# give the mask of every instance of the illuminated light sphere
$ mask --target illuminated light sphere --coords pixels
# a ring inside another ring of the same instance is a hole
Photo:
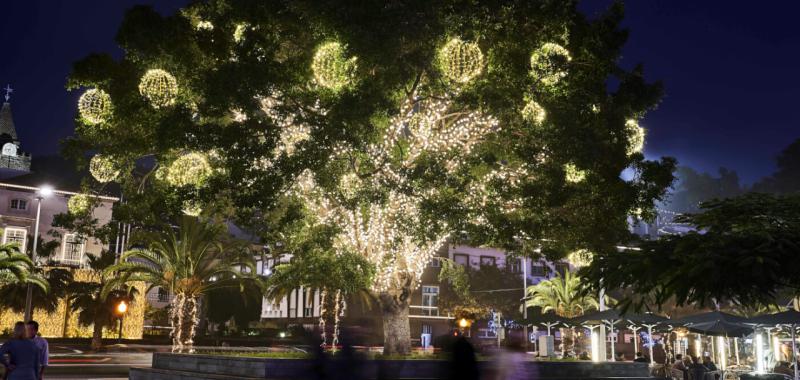
[[[99,154],[97,154],[90,160],[89,169],[91,174],[98,182],[105,183],[115,180],[120,174],[120,170],[113,158]]]
[[[628,135],[628,144],[627,151],[628,155],[642,152],[644,147],[645,141],[645,137],[646,133],[645,129],[640,126],[636,120],[632,119],[628,119],[625,124],[625,128]]]
[[[355,78],[356,64],[356,57],[347,59],[345,55],[345,49],[339,42],[328,42],[319,46],[313,58],[312,67],[313,72],[316,82],[321,86],[334,91],[339,91],[352,84]]]
[[[203,185],[213,173],[210,163],[205,155],[197,152],[191,152],[183,155],[172,162],[167,171],[165,178],[166,182],[173,186],[180,187],[189,185],[196,186]]]
[[[110,95],[104,91],[99,89],[94,88],[88,90],[79,98],[78,107],[81,118],[90,124],[98,124],[103,122],[111,115],[112,109],[112,105]]]
[[[577,268],[584,267],[590,265],[593,259],[593,253],[585,249],[581,249],[571,252],[567,257],[567,261]]]
[[[74,215],[82,215],[86,214],[90,211],[92,204],[91,198],[85,194],[75,194],[69,198],[67,204],[69,212]]]
[[[579,169],[572,163],[564,164],[565,178],[566,181],[572,183],[578,183],[586,179],[586,171]]]
[[[211,31],[214,29],[214,25],[209,21],[205,20],[202,20],[197,23],[196,28],[199,30],[204,30]]]
[[[341,177],[339,187],[341,192],[345,197],[350,198],[354,197],[358,190],[360,185],[360,178],[354,173],[349,173]]]
[[[459,38],[453,38],[444,45],[441,49],[438,56],[440,68],[445,77],[454,82],[463,84],[468,82],[480,75],[483,69],[484,63],[484,57],[477,43],[464,41]]]
[[[182,207],[182,211],[185,215],[197,217],[201,214],[203,210],[199,203],[192,201],[185,201]]]
[[[528,121],[538,126],[541,126],[545,120],[547,116],[546,110],[539,104],[531,99],[525,106],[522,111],[523,118]]]
[[[570,62],[572,58],[568,50],[560,45],[553,43],[545,43],[531,55],[531,74],[545,85],[552,85],[558,83],[561,79],[567,75],[566,64]]]
[[[144,74],[139,84],[139,92],[156,109],[168,106],[174,104],[178,93],[177,81],[175,77],[166,71],[159,69],[151,69]]]

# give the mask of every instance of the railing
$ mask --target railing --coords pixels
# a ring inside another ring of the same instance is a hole
[[[449,313],[446,315],[441,315],[437,306],[432,306],[410,305],[409,315],[417,317],[426,317],[441,318],[452,319],[453,317]]]

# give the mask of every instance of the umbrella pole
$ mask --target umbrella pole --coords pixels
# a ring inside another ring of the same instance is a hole
[[[740,364],[740,359],[738,342],[738,338],[736,337],[734,337],[734,347],[735,353],[736,365],[739,366]]]
[[[652,334],[652,325],[647,325],[648,329],[649,344],[649,348],[650,362],[652,366],[654,363],[653,350],[654,340]]]
[[[611,348],[612,360],[610,361],[616,361],[615,343],[614,334],[614,321],[612,320],[610,324],[611,338]]]
[[[639,327],[637,327],[632,325],[628,327],[633,333],[634,353],[635,357],[637,353],[638,355],[638,340],[637,338]]]
[[[793,357],[792,359],[792,363],[794,370],[794,380],[798,380],[798,371],[796,345],[795,335],[796,325],[792,323],[791,328],[792,350]]]

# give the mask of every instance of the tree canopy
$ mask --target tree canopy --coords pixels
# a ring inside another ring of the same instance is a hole
[[[697,231],[682,235],[667,236],[655,241],[644,242],[639,249],[629,249],[595,256],[591,265],[580,272],[590,279],[595,290],[601,287],[630,289],[629,297],[622,302],[624,307],[641,307],[647,304],[658,305],[674,298],[678,305],[689,304],[703,306],[726,301],[748,305],[774,305],[781,291],[796,295],[800,286],[800,280],[796,274],[796,268],[800,263],[800,195],[781,196],[755,193],[750,193],[739,197],[702,203],[700,213],[680,216],[678,220],[695,226]]]

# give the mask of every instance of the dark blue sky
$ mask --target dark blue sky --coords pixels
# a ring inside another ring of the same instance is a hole
[[[790,1],[753,2],[749,1],[628,0],[625,26],[631,30],[630,40],[624,51],[623,66],[644,62],[648,78],[664,80],[667,94],[658,110],[650,113],[642,123],[649,131],[645,152],[650,157],[669,155],[677,157],[681,163],[714,173],[720,165],[738,171],[748,184],[773,171],[775,154],[800,136],[800,64],[800,29],[793,27],[800,9],[800,2]],[[188,0],[25,0],[6,3],[0,18],[0,86],[10,82],[15,91],[12,100],[18,131],[24,149],[38,155],[57,153],[59,140],[71,134],[77,94],[66,92],[63,87],[72,62],[94,51],[118,51],[113,39],[125,9],[135,4],[154,4],[161,12],[172,12]],[[610,0],[584,0],[580,8],[589,15],[609,5]]]

